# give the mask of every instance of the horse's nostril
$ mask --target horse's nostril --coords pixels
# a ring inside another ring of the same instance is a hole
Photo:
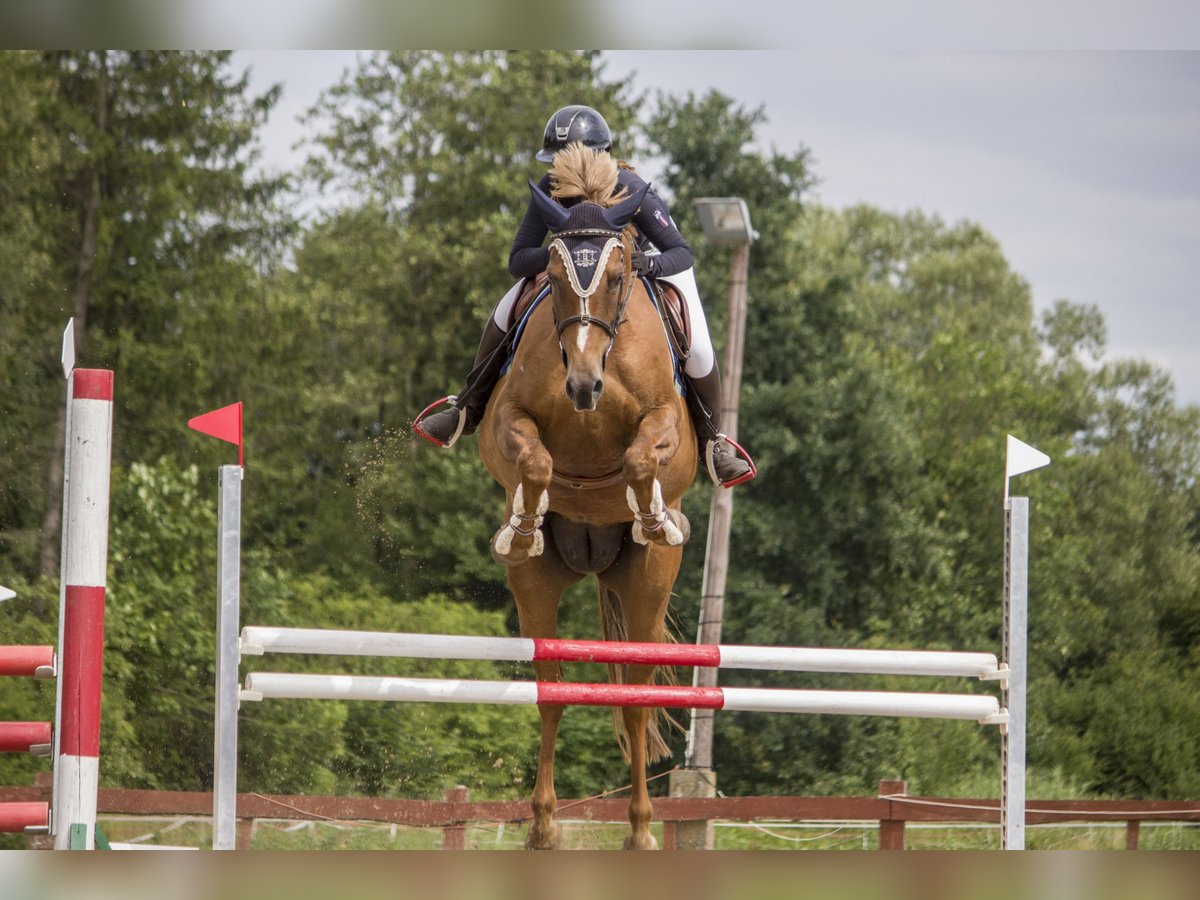
[[[602,379],[597,379],[592,389],[592,395],[594,399],[598,399],[602,393],[604,385]]]

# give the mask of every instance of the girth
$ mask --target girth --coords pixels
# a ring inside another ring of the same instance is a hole
[[[623,483],[624,479],[624,471],[622,467],[603,475],[595,476],[579,476],[566,474],[556,469],[552,470],[552,483],[574,490],[595,490]]]

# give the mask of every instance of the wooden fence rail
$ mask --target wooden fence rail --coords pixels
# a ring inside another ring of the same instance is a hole
[[[903,782],[883,781],[878,797],[788,797],[654,798],[654,820],[663,823],[664,849],[673,849],[676,823],[699,820],[798,822],[859,821],[879,823],[881,849],[903,849],[906,823],[975,823],[999,825],[999,800],[907,796]],[[443,801],[390,798],[291,795],[237,794],[238,848],[247,848],[254,819],[376,822],[442,829],[444,849],[465,849],[465,828],[472,824],[522,824],[530,818],[528,801],[471,801],[465,788],[449,789]],[[1026,824],[1125,822],[1127,849],[1137,849],[1141,821],[1200,822],[1200,801],[1030,800],[1026,812]],[[97,811],[102,814],[211,817],[212,793],[100,788]],[[624,822],[627,810],[626,799],[559,800],[559,817],[596,822]],[[32,787],[0,787],[0,802],[48,800],[49,784]]]

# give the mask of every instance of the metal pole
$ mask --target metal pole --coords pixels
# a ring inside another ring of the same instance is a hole
[[[1005,551],[1004,643],[1003,659],[1009,666],[1008,686],[1003,692],[1004,704],[1010,715],[1010,721],[1002,733],[1002,792],[1001,815],[1002,849],[1020,850],[1025,848],[1027,653],[1029,508],[1027,497],[1010,497],[1006,508]]]
[[[214,743],[213,850],[236,850],[237,724],[239,695],[240,546],[241,540],[240,516],[243,469],[239,466],[222,466],[219,472],[216,659],[216,710]]]
[[[724,597],[729,553],[729,537],[732,518],[733,494],[731,490],[716,488],[713,495],[707,541],[697,644],[719,644],[721,639]],[[736,439],[747,304],[747,283],[750,243],[735,245],[731,255],[728,297],[729,319],[723,392],[722,426],[726,434]],[[712,769],[714,710],[694,710],[691,719],[685,766],[700,769]],[[696,669],[694,684],[699,687],[716,687],[717,669]]]

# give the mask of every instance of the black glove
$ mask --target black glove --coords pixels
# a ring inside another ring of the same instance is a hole
[[[654,277],[655,273],[654,261],[654,257],[648,257],[644,252],[639,249],[634,249],[631,255],[633,269],[636,274]]]

